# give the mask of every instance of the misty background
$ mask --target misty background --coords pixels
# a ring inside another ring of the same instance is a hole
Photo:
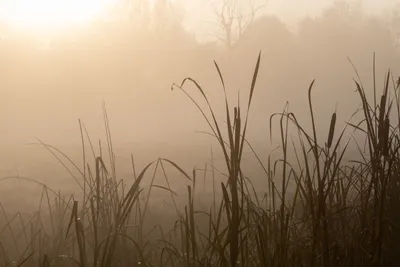
[[[5,23],[0,24],[0,146],[0,176],[28,176],[55,188],[73,188],[73,182],[51,154],[42,147],[30,144],[39,140],[56,146],[81,163],[81,140],[78,118],[84,123],[98,153],[98,140],[102,139],[105,148],[105,133],[102,107],[103,101],[107,109],[117,162],[121,167],[120,176],[131,178],[130,156],[132,152],[139,167],[159,157],[169,158],[189,170],[196,166],[201,167],[210,157],[211,149],[219,150],[213,138],[195,131],[208,131],[207,125],[193,103],[179,90],[171,91],[171,84],[180,82],[186,77],[192,77],[201,84],[217,113],[220,122],[224,123],[223,91],[212,60],[218,63],[226,80],[230,100],[236,103],[238,94],[245,105],[258,53],[262,50],[262,61],[249,123],[248,139],[259,152],[267,155],[276,144],[270,142],[269,119],[273,113],[282,111],[287,101],[302,123],[309,125],[307,90],[312,80],[316,79],[313,97],[317,123],[323,133],[327,132],[331,115],[337,107],[341,127],[361,105],[352,79],[356,76],[348,58],[354,63],[368,92],[372,94],[372,59],[375,51],[378,88],[382,88],[386,71],[390,68],[396,77],[400,74],[400,5],[394,1],[299,1],[223,0],[213,1],[183,0],[167,1],[125,0],[111,10],[108,18],[85,26],[61,31],[33,32],[13,29]],[[191,85],[186,89],[204,106],[200,94]],[[27,190],[29,186],[14,183]],[[252,158],[249,152],[245,162]]]

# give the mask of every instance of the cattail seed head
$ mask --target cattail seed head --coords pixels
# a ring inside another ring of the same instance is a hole
[[[334,113],[333,114],[331,118],[330,126],[328,138],[328,142],[327,145],[329,149],[331,147],[334,135],[335,128],[336,122],[336,112]]]
[[[383,143],[382,146],[383,151],[382,151],[384,156],[388,156],[389,148],[389,134],[390,124],[390,120],[388,116],[386,116],[384,123]]]

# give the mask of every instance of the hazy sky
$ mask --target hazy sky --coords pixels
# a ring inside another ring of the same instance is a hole
[[[313,17],[319,15],[323,10],[327,8],[335,2],[335,0],[256,0],[260,5],[264,5],[262,12],[275,15],[288,24],[290,28],[294,28],[299,19],[309,16]],[[185,2],[186,10],[191,15],[186,15],[185,20],[189,29],[195,32],[200,39],[207,37],[212,28],[215,27],[215,22],[211,7],[222,0],[174,0],[177,1]],[[366,13],[370,13],[379,14],[397,4],[400,4],[400,0],[361,0],[365,9]],[[355,2],[360,0],[349,0],[346,2]]]
[[[56,1],[48,0],[39,0],[34,3],[30,0],[0,0],[0,19],[5,20],[17,27],[21,26],[25,27],[40,26],[51,27],[68,22],[74,23],[83,21],[99,14],[107,5],[121,0],[87,0],[83,1],[71,0],[60,0]],[[336,0],[251,0],[255,1],[257,6],[263,6],[261,12],[271,14],[278,17],[288,24],[289,28],[294,29],[298,21],[305,16],[318,16],[324,9],[329,7]],[[185,26],[192,32],[194,32],[199,40],[209,39],[215,37],[210,34],[215,33],[216,23],[216,18],[213,12],[213,8],[217,7],[223,0],[171,0],[169,1],[181,3],[185,10],[184,15]],[[366,13],[379,13],[390,8],[396,4],[400,4],[400,0],[361,0],[362,2]],[[359,0],[349,0],[346,2],[355,2]],[[249,0],[240,0],[242,4]],[[156,0],[149,0],[153,5]]]
[[[133,152],[146,160],[161,157],[185,160],[184,164],[191,167],[202,160],[187,158],[188,153],[208,157],[211,139],[207,136],[194,133],[208,129],[201,115],[183,93],[170,90],[172,82],[180,82],[185,76],[193,77],[203,85],[219,115],[218,121],[225,122],[222,89],[219,78],[212,63],[215,59],[221,66],[232,102],[236,100],[238,90],[246,94],[253,72],[258,50],[264,51],[249,127],[249,140],[261,145],[261,149],[267,149],[270,143],[268,118],[273,112],[281,111],[287,100],[291,103],[290,110],[298,114],[306,124],[308,119],[307,89],[311,80],[317,79],[315,97],[316,120],[322,129],[328,130],[325,117],[332,114],[339,102],[338,121],[344,122],[359,106],[352,79],[354,73],[346,57],[350,57],[358,69],[363,80],[370,80],[372,56],[376,51],[379,71],[377,77],[382,77],[389,66],[396,74],[400,72],[400,54],[392,44],[391,36],[385,27],[365,21],[356,26],[348,24],[344,27],[341,20],[330,19],[312,22],[298,35],[291,34],[271,20],[262,21],[230,54],[216,45],[201,46],[189,41],[192,35],[179,31],[156,38],[162,31],[147,32],[133,31],[124,24],[100,24],[103,34],[78,35],[75,42],[55,42],[54,49],[32,50],[23,37],[13,42],[6,41],[0,47],[0,95],[0,125],[6,130],[1,133],[0,143],[11,148],[0,151],[0,163],[13,167],[13,163],[31,163],[32,168],[42,171],[30,157],[37,159],[37,154],[24,158],[22,144],[34,142],[36,137],[55,146],[63,145],[71,150],[77,149],[80,158],[80,130],[76,119],[81,118],[87,127],[92,140],[105,140],[101,106],[102,101],[106,102],[116,147],[125,149],[121,154]],[[276,16],[291,25],[303,17],[318,15],[335,0],[257,0],[260,4],[265,3],[265,12]],[[200,38],[216,31],[211,5],[223,0],[172,0],[179,1],[186,6],[185,23]],[[364,13],[378,13],[389,9],[400,0],[364,0]],[[53,12],[47,13],[35,5],[39,13],[39,27],[43,21],[58,18]],[[41,3],[53,1],[59,3],[66,0],[37,0]],[[103,0],[84,0],[87,5]],[[14,151],[11,157],[12,146],[21,146],[20,150]],[[78,5],[78,0],[71,0],[70,6]],[[6,0],[30,2],[34,0]],[[62,9],[70,13],[73,8]]]

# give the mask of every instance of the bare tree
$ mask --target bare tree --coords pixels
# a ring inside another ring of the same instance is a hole
[[[257,14],[264,6],[260,4],[257,4],[257,0],[218,0],[219,3],[217,7],[214,6],[213,10],[215,15],[217,19],[217,23],[220,31],[217,37],[228,49],[231,49],[253,22]]]

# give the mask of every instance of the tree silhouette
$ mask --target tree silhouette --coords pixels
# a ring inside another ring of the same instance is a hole
[[[400,48],[400,5],[399,3],[395,5],[388,15],[389,21],[389,26],[391,29],[394,39],[394,43],[395,47]]]
[[[220,42],[222,42],[230,50],[242,36],[250,26],[253,22],[258,12],[264,5],[257,5],[257,0],[222,0],[222,3],[218,7],[214,7],[214,15],[216,16],[218,25],[221,33],[217,36]]]

